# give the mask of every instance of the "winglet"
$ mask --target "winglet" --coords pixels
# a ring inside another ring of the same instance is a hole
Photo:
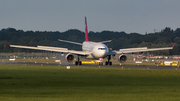
[[[176,44],[176,43],[172,46],[173,49],[174,47]]]
[[[10,47],[10,45],[6,40],[6,42]]]

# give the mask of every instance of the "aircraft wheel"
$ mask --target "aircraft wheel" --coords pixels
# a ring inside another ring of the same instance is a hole
[[[78,62],[76,60],[75,65],[78,65]]]
[[[79,65],[82,65],[82,63],[83,62],[79,61]]]
[[[108,65],[108,62],[106,60],[105,65]]]
[[[109,62],[109,65],[112,65],[112,62]]]

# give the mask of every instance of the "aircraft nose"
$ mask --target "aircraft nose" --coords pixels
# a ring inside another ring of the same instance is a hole
[[[96,58],[103,58],[107,55],[108,51],[108,50],[107,46],[100,44],[102,45],[97,45],[94,50],[93,52],[93,56]]]
[[[104,48],[100,48],[102,49],[99,49],[99,57],[103,57],[106,53],[106,50]]]

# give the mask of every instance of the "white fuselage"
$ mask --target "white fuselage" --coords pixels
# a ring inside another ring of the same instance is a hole
[[[82,50],[86,52],[90,52],[92,54],[89,56],[86,57],[88,58],[93,58],[97,59],[101,58],[105,58],[109,52],[109,51],[108,47],[104,44],[95,42],[85,42],[87,41],[83,42],[82,49]]]

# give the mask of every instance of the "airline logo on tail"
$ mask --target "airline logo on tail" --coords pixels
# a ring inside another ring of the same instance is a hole
[[[89,41],[88,34],[87,23],[86,16],[85,19],[85,41],[88,42]]]

